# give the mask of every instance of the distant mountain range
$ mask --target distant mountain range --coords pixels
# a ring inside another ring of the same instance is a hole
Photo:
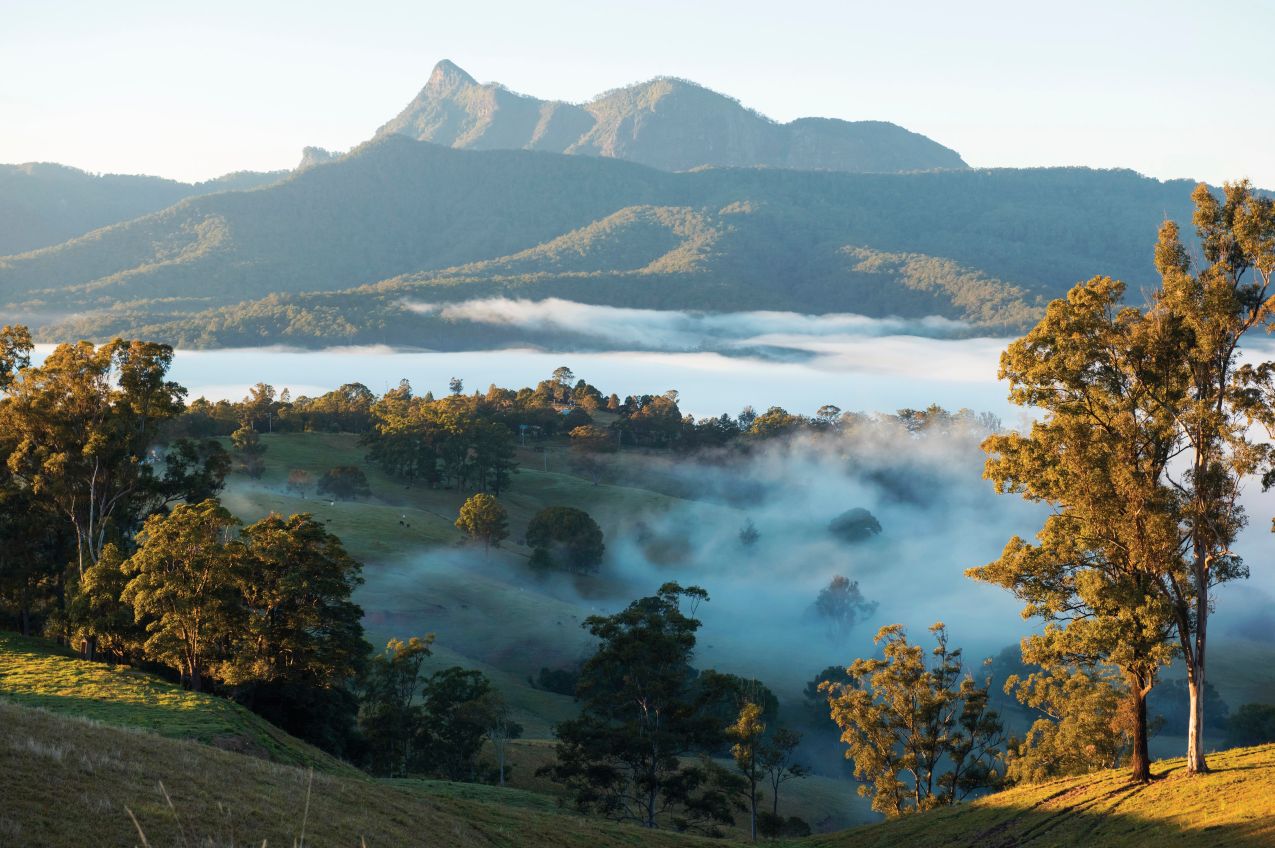
[[[394,134],[453,147],[475,149],[521,149],[622,159],[676,172],[705,166],[764,167],[861,172],[894,172],[968,167],[955,151],[893,124],[876,121],[851,122],[824,118],[802,118],[782,125],[742,106],[738,101],[683,79],[661,78],[607,92],[582,105],[542,100],[513,92],[497,84],[482,84],[447,60],[438,63],[420,94],[397,116],[378,130],[377,137]]]
[[[200,183],[190,184],[151,176],[95,175],[77,169],[51,163],[30,163],[21,165],[0,165],[0,256],[32,250],[62,242],[95,229],[165,208],[187,197],[221,191],[251,188],[277,181],[287,175],[287,171],[266,173],[240,172]]]
[[[726,311],[765,309],[912,317],[937,315],[966,322],[972,334],[1020,329],[1075,281],[1103,272],[1124,278],[1135,292],[1153,280],[1152,244],[1164,215],[1188,222],[1190,183],[1153,181],[1132,172],[1076,168],[974,170],[926,139],[949,169],[856,173],[851,157],[809,151],[803,169],[772,166],[795,158],[801,145],[766,147],[756,139],[799,136],[793,125],[773,124],[724,97],[687,83],[662,79],[601,97],[581,107],[535,101],[474,80],[449,63],[439,63],[420,97],[371,141],[341,155],[309,147],[297,169],[287,174],[245,174],[193,186],[145,177],[97,177],[57,166],[17,166],[0,171],[0,210],[40,210],[41,227],[0,233],[26,251],[0,257],[0,323],[25,320],[46,340],[134,335],[188,345],[383,343],[450,348],[547,341],[514,331],[450,323],[416,305],[499,295],[536,299],[555,297],[603,305]],[[842,141],[862,126],[832,121]],[[620,159],[660,159],[661,168]]]

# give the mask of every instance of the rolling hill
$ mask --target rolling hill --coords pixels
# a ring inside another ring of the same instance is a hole
[[[1154,781],[1146,785],[1130,784],[1122,771],[1109,771],[1013,788],[967,804],[870,826],[814,837],[801,843],[812,848],[892,848],[910,846],[957,848],[1070,848],[1074,846],[1101,846],[1105,848],[1184,848],[1207,845],[1211,848],[1257,848],[1275,843],[1275,745],[1221,752],[1210,756],[1211,773],[1196,777],[1185,776],[1183,760],[1160,761],[1153,766]]]
[[[742,106],[738,101],[686,80],[664,77],[607,92],[582,105],[539,99],[514,92],[498,84],[482,84],[448,60],[439,61],[421,92],[397,116],[377,130],[377,138],[396,134],[453,147],[479,149],[522,149],[623,159],[673,172],[706,166],[763,167],[862,172],[891,172],[968,167],[957,153],[921,135],[886,122],[803,118],[782,125]]]
[[[86,824],[91,822],[95,845],[365,845],[369,848],[422,844],[477,848],[537,845],[588,848],[596,846],[705,846],[724,843],[663,831],[653,832],[556,812],[552,800],[524,791],[432,781],[385,781],[284,765],[191,742],[116,727],[12,704],[0,698],[0,843],[35,848],[70,848],[85,845]]]
[[[310,767],[336,774],[359,774],[355,769],[312,746],[288,735],[253,713],[228,700],[186,690],[176,684],[130,667],[84,661],[72,652],[44,639],[27,638],[0,631],[0,701],[175,738],[189,739],[221,749],[250,754],[277,763]]]
[[[1161,183],[1129,172],[1067,169],[941,171],[905,174],[864,174],[725,168],[673,174],[621,161],[525,151],[452,149],[391,134],[333,160],[301,169],[273,186],[185,199],[168,209],[100,230],[56,246],[0,259],[0,290],[7,314],[38,325],[44,339],[134,333],[204,347],[274,339],[312,345],[358,340],[440,346],[487,344],[492,340],[463,327],[438,325],[403,307],[404,298],[437,301],[506,294],[537,298],[553,296],[608,305],[717,310],[766,309],[910,316],[934,314],[969,322],[976,333],[1022,327],[1048,299],[1098,272],[1120,276],[1134,293],[1154,278],[1150,246],[1164,214],[1182,221],[1189,215],[1189,183]]]
[[[247,189],[277,181],[284,173],[239,172],[196,184],[189,184],[157,177],[108,174],[96,175],[77,169],[49,163],[29,163],[18,165],[0,165],[0,256],[25,252],[60,243],[96,229],[163,209],[185,198],[221,191]]]
[[[20,705],[0,698],[0,841],[38,848],[84,845],[84,822],[93,821],[95,841],[105,845],[140,844],[139,829],[149,844],[288,844],[303,837],[316,845],[362,845],[537,846],[651,846],[661,848],[743,844],[728,840],[704,840],[667,831],[650,831],[562,813],[547,797],[524,790],[417,780],[388,781],[282,764],[201,744]],[[1158,779],[1145,786],[1127,784],[1121,772],[1106,772],[1015,788],[961,806],[785,843],[790,848],[893,848],[900,845],[957,848],[1067,848],[1071,846],[1261,848],[1275,841],[1275,745],[1213,754],[1213,773],[1193,779],[1182,775],[1180,760],[1156,763]]]

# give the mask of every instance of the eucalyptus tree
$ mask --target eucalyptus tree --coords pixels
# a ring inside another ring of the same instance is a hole
[[[759,787],[766,777],[761,754],[767,727],[762,717],[763,710],[760,704],[746,702],[740,710],[737,718],[726,730],[726,735],[735,741],[730,751],[738,769],[747,783],[746,794],[749,808],[751,840],[756,842],[758,833],[758,810],[761,797]]]
[[[145,623],[146,635],[143,651],[147,657],[179,669],[185,682],[192,690],[200,691],[206,675],[218,669],[227,658],[227,648],[244,630],[246,615],[237,579],[243,548],[233,541],[240,522],[215,500],[210,499],[194,505],[178,504],[169,515],[157,514],[149,517],[139,535],[139,549],[120,566],[128,580],[120,599],[133,607],[136,622]]]
[[[1133,780],[1149,780],[1146,701],[1160,667],[1170,660],[1174,617],[1155,589],[1155,572],[1177,559],[1179,540],[1178,495],[1167,479],[1168,467],[1181,451],[1174,413],[1184,395],[1186,377],[1172,320],[1160,313],[1119,307],[1124,285],[1100,276],[1073,288],[1066,298],[1051,302],[1042,321],[1001,356],[1000,377],[1009,381],[1011,401],[1044,411],[1027,433],[992,434],[982,445],[989,456],[984,473],[1001,493],[1016,492],[1051,509],[1034,543],[1013,536],[996,561],[968,572],[973,578],[1005,587],[1027,603],[1023,614],[1050,622],[1047,633],[1024,641],[1024,652],[1045,665],[1114,665],[1124,673],[1137,720],[1131,766]]]
[[[18,371],[30,365],[30,355],[33,349],[33,343],[27,327],[6,325],[0,329],[0,392],[7,389]]]
[[[666,583],[653,596],[641,598],[613,615],[589,617],[582,625],[599,641],[597,651],[582,667],[576,695],[581,704],[580,716],[560,723],[555,730],[558,739],[556,763],[540,770],[567,786],[578,808],[652,829],[669,820],[681,830],[696,826],[709,829],[731,820],[729,797],[739,787],[730,787],[731,777],[709,760],[689,766],[685,759],[720,745],[723,726],[701,707],[692,662],[700,621],[694,617],[696,607],[709,596],[702,588]]]
[[[1016,491],[1054,508],[1034,546],[1013,538],[1000,559],[973,575],[1009,587],[1029,602],[1026,612],[1060,622],[1059,648],[1114,663],[1124,671],[1135,697],[1144,696],[1166,654],[1158,639],[1173,635],[1186,667],[1190,702],[1187,773],[1207,772],[1203,737],[1208,629],[1217,585],[1248,576],[1248,570],[1233,543],[1248,520],[1239,498],[1246,480],[1261,475],[1264,486],[1275,482],[1272,445],[1253,437],[1254,423],[1275,433],[1275,362],[1241,364],[1241,340],[1252,330],[1271,327],[1275,306],[1271,287],[1275,264],[1275,204],[1243,182],[1225,185],[1221,199],[1203,184],[1194,191],[1195,223],[1203,262],[1193,263],[1175,222],[1162,225],[1154,257],[1162,282],[1146,309],[1118,308],[1123,286],[1098,277],[1051,304],[1042,323],[1007,351],[1001,362],[1014,402],[1043,409],[1046,415],[1027,436],[993,436],[984,445],[991,455],[986,473],[1002,491]]]
[[[1181,562],[1167,561],[1159,571],[1157,584],[1173,611],[1186,668],[1190,702],[1187,760],[1188,773],[1207,772],[1203,735],[1208,627],[1216,585],[1248,576],[1248,570],[1232,544],[1248,519],[1238,499],[1246,479],[1260,474],[1268,487],[1274,478],[1271,443],[1257,441],[1249,431],[1256,421],[1275,431],[1275,363],[1241,364],[1241,342],[1250,329],[1271,329],[1275,303],[1271,288],[1275,264],[1275,202],[1255,193],[1247,181],[1225,185],[1220,199],[1203,183],[1194,191],[1194,222],[1204,262],[1193,263],[1174,222],[1163,224],[1154,257],[1163,282],[1156,306],[1171,315],[1180,335],[1178,347],[1189,378],[1184,398],[1166,396],[1186,450],[1186,470],[1172,481],[1181,499]]]
[[[975,792],[1000,784],[1003,729],[998,713],[989,709],[988,683],[979,684],[965,669],[961,650],[949,648],[946,629],[940,621],[930,628],[936,642],[928,661],[922,646],[910,644],[901,624],[883,626],[874,639],[882,648],[882,658],[859,658],[845,669],[847,683],[828,681],[818,687],[826,694],[831,717],[841,730],[847,758],[852,760],[861,795],[872,797],[872,809],[891,818],[957,803]]]
[[[11,473],[74,528],[79,575],[97,560],[113,534],[129,529],[135,517],[126,515],[144,490],[154,483],[152,451],[164,422],[182,412],[185,389],[166,378],[173,354],[171,347],[152,343],[118,340],[99,346],[84,341],[57,347],[39,366],[29,365],[30,338],[9,330],[0,344],[0,376],[5,394],[0,403],[0,426],[14,441],[6,462]]]

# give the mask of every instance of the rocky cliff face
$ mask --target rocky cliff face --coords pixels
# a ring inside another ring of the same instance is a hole
[[[966,168],[957,152],[893,124],[874,121],[853,122],[821,118],[803,118],[782,125],[744,107],[735,100],[688,81],[663,78],[609,92],[581,106],[520,95],[496,84],[482,84],[446,59],[435,67],[426,85],[399,115],[378,130],[377,137],[393,133],[453,147],[484,149],[527,149],[625,159],[673,172],[704,166],[768,167],[859,172],[887,172]]]

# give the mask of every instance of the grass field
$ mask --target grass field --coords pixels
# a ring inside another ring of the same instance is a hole
[[[665,832],[651,833],[569,814],[559,807],[561,788],[534,774],[554,756],[550,740],[530,739],[512,742],[510,788],[427,780],[376,781],[290,737],[228,701],[189,692],[145,672],[84,661],[46,641],[0,633],[0,844],[59,848],[83,844],[85,822],[93,822],[95,840],[106,845],[141,844],[127,810],[136,815],[151,844],[286,845],[297,839],[304,820],[309,845],[384,845],[527,846],[692,845],[709,843]],[[1075,845],[1128,846],[1266,846],[1275,844],[1275,746],[1215,753],[1212,774],[1188,780],[1179,761],[1160,762],[1153,769],[1160,778],[1148,786],[1130,786],[1119,771],[1013,789],[964,806],[888,823],[826,833],[795,844],[836,848],[892,848],[896,846],[1062,847]],[[846,808],[847,783],[815,777],[786,786],[783,809],[824,829],[843,828],[859,819],[826,813]]]
[[[309,770],[213,749],[196,743],[112,727],[0,701],[0,844],[29,848],[78,848],[83,845],[128,846],[143,844],[129,813],[135,816],[150,846],[289,846],[303,838],[306,846],[360,846],[394,848],[401,846],[454,846],[458,848],[545,846],[588,848],[607,846],[689,846],[723,844],[665,832],[652,832],[554,811],[550,799],[517,790],[461,786],[431,781],[381,781]]]
[[[549,796],[524,790],[417,780],[381,781],[302,768],[215,749],[207,746],[0,701],[0,844],[39,848],[83,846],[89,828],[95,845],[141,845],[133,816],[151,845],[296,845],[304,831],[305,844],[316,846],[540,846],[560,848],[737,846],[741,841],[710,841],[663,831],[647,831],[565,813]],[[1156,763],[1157,780],[1146,786],[1128,785],[1122,773],[1111,772],[1013,789],[964,806],[786,843],[787,848],[898,848],[902,846],[949,846],[955,848],[1068,848],[1072,846],[1255,848],[1275,844],[1275,745],[1213,755],[1213,774],[1186,779],[1179,761]]]
[[[1128,784],[1123,772],[1109,772],[1012,789],[960,807],[813,838],[803,843],[814,848],[895,848],[899,846],[947,846],[951,848],[1069,848],[1085,846],[1108,848],[1187,848],[1268,848],[1275,843],[1275,745],[1215,753],[1209,760],[1214,772],[1199,777],[1186,777],[1181,760],[1159,762],[1152,768],[1158,779],[1146,785]]]
[[[333,774],[355,774],[358,770],[285,733],[249,711],[226,699],[189,691],[153,675],[122,666],[85,661],[46,640],[26,638],[0,631],[0,699],[61,714],[77,716],[124,728],[142,729],[164,736],[196,740],[219,748],[247,753],[281,763],[309,766]]]

